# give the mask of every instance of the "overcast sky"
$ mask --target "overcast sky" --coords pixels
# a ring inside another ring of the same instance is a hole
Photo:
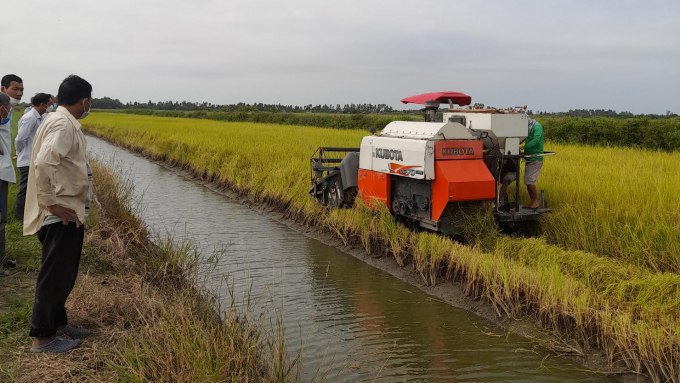
[[[36,92],[55,93],[61,80],[70,73],[78,74],[92,83],[95,97],[107,96],[126,101],[169,100],[206,101],[214,103],[258,102],[302,105],[306,104],[383,103],[402,108],[399,99],[416,94],[437,91],[461,91],[472,96],[473,101],[495,106],[528,105],[530,109],[556,111],[574,108],[601,108],[646,113],[680,112],[680,0],[659,1],[426,1],[422,0],[360,1],[290,0],[285,1],[229,0],[79,0],[51,1],[3,0],[0,4],[0,73],[15,73],[23,78],[26,91],[25,102]]]

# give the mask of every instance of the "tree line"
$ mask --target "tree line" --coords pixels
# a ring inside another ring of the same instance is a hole
[[[330,105],[331,104],[316,105],[310,104],[302,106],[290,105],[255,103],[251,104],[241,103],[220,105],[206,102],[198,103],[183,101],[166,101],[154,102],[150,100],[146,103],[134,102],[128,102],[124,104],[120,100],[107,97],[93,99],[93,108],[98,109],[139,109],[173,111],[207,111],[230,112],[255,112],[322,113],[363,114],[374,114],[401,113],[390,106],[385,104],[346,104],[341,106],[340,104]]]
[[[585,118],[596,117],[619,118],[623,118],[644,117],[653,119],[662,118],[671,118],[678,117],[678,115],[668,110],[663,114],[634,114],[628,111],[618,112],[610,109],[606,110],[602,109],[571,109],[567,112],[552,112],[538,111],[534,113],[530,110],[527,114],[543,117],[578,117]]]
[[[203,111],[226,112],[252,112],[315,113],[350,114],[419,114],[420,110],[398,110],[386,104],[337,104],[333,105],[329,104],[317,105],[310,104],[302,106],[290,105],[257,103],[249,104],[245,103],[227,104],[222,105],[205,102],[198,103],[183,101],[166,101],[154,102],[150,100],[146,102],[131,102],[123,103],[119,100],[106,97],[93,99],[93,109],[114,109],[129,110],[134,109],[168,111]],[[566,112],[528,111],[529,115],[544,117],[581,117],[585,118],[594,117],[623,118],[644,117],[654,119],[679,117],[676,113],[667,110],[665,114],[634,114],[628,111],[618,112],[613,110],[595,109],[571,109]],[[484,104],[476,104],[475,107],[484,107]]]

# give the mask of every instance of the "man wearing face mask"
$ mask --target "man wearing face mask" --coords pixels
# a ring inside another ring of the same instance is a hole
[[[48,95],[50,96],[50,100],[49,104],[50,108],[48,108],[47,113],[56,110],[57,105],[56,102],[56,98],[52,95]],[[29,106],[25,108],[24,112],[24,116],[25,115],[30,112],[33,108],[33,98],[32,96]]]
[[[38,128],[46,114],[52,110],[53,106],[51,102],[52,98],[49,94],[39,93],[32,98],[32,107],[30,111],[22,116],[18,123],[18,133],[15,139],[15,144],[17,156],[17,160],[16,164],[19,169],[20,175],[20,186],[15,205],[15,217],[19,220],[23,220],[24,216],[24,208],[28,175],[32,151],[32,145],[33,139]]]
[[[3,93],[0,93],[0,126],[4,129],[9,129],[12,108],[9,96]],[[0,250],[0,269],[8,265],[5,264],[4,239],[4,235],[6,220],[6,209],[0,206],[1,211],[0,214],[0,229],[2,236],[0,240],[2,247]],[[0,203],[6,203],[7,199],[7,183],[4,181],[0,181]],[[0,156],[0,159],[4,157],[4,151]]]
[[[9,74],[4,76],[0,81],[0,92],[1,92],[9,96],[12,106],[16,106],[20,103],[23,96],[24,87],[23,84],[23,80],[19,77],[13,74]]]
[[[7,266],[5,259],[5,228],[7,220],[8,192],[8,184],[17,182],[14,167],[12,161],[12,143],[11,120],[11,111],[8,117],[4,117],[0,126],[0,228],[0,265]],[[23,95],[23,83],[22,79],[15,75],[5,75],[0,81],[0,92],[9,97],[10,105],[10,109],[19,103]]]
[[[78,120],[88,116],[91,105],[92,86],[85,80],[72,74],[61,83],[58,94],[59,106],[39,127],[35,135],[29,170],[24,221],[24,235],[37,234],[42,246],[42,265],[37,278],[34,303],[29,335],[33,337],[32,352],[61,353],[80,346],[83,338],[89,334],[89,330],[70,326],[64,305],[75,283],[81,255],[84,236],[84,223],[88,214],[92,193],[91,171],[86,155],[86,140]]]
[[[49,113],[56,110],[57,106],[56,98],[55,96],[50,94],[50,99],[49,104],[50,108],[48,108],[47,113]],[[45,115],[44,114],[43,119],[47,116]]]

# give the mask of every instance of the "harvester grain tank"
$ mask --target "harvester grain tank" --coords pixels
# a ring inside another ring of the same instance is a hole
[[[470,97],[457,91],[424,94],[403,99],[403,103],[416,103],[424,106],[425,122],[393,121],[379,133],[364,137],[359,148],[320,147],[311,158],[311,189],[309,193],[322,204],[334,207],[351,206],[358,195],[370,206],[380,203],[386,205],[395,216],[406,218],[424,228],[450,235],[456,234],[461,228],[461,218],[465,211],[491,204],[497,222],[512,224],[523,221],[534,221],[551,210],[544,205],[538,209],[530,209],[520,204],[518,200],[502,203],[498,196],[502,165],[508,160],[518,161],[529,156],[522,154],[519,146],[528,134],[528,119],[525,108],[503,109],[461,109],[472,102]],[[441,116],[437,113],[442,102],[450,106]],[[520,166],[518,168],[515,196],[519,196]],[[555,153],[545,153],[532,156],[547,156]]]

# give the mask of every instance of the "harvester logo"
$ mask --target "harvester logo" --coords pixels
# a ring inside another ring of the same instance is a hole
[[[396,150],[376,148],[374,151],[373,156],[376,158],[392,160],[399,161],[403,161],[403,157],[402,152],[401,150]]]
[[[442,156],[457,156],[474,155],[474,151],[473,148],[469,147],[465,147],[461,148],[442,148]]]
[[[397,164],[393,163],[389,163],[389,170],[391,174],[397,174],[409,177],[414,177],[417,175],[423,175],[423,170],[418,169],[423,167],[419,166],[410,166]]]

